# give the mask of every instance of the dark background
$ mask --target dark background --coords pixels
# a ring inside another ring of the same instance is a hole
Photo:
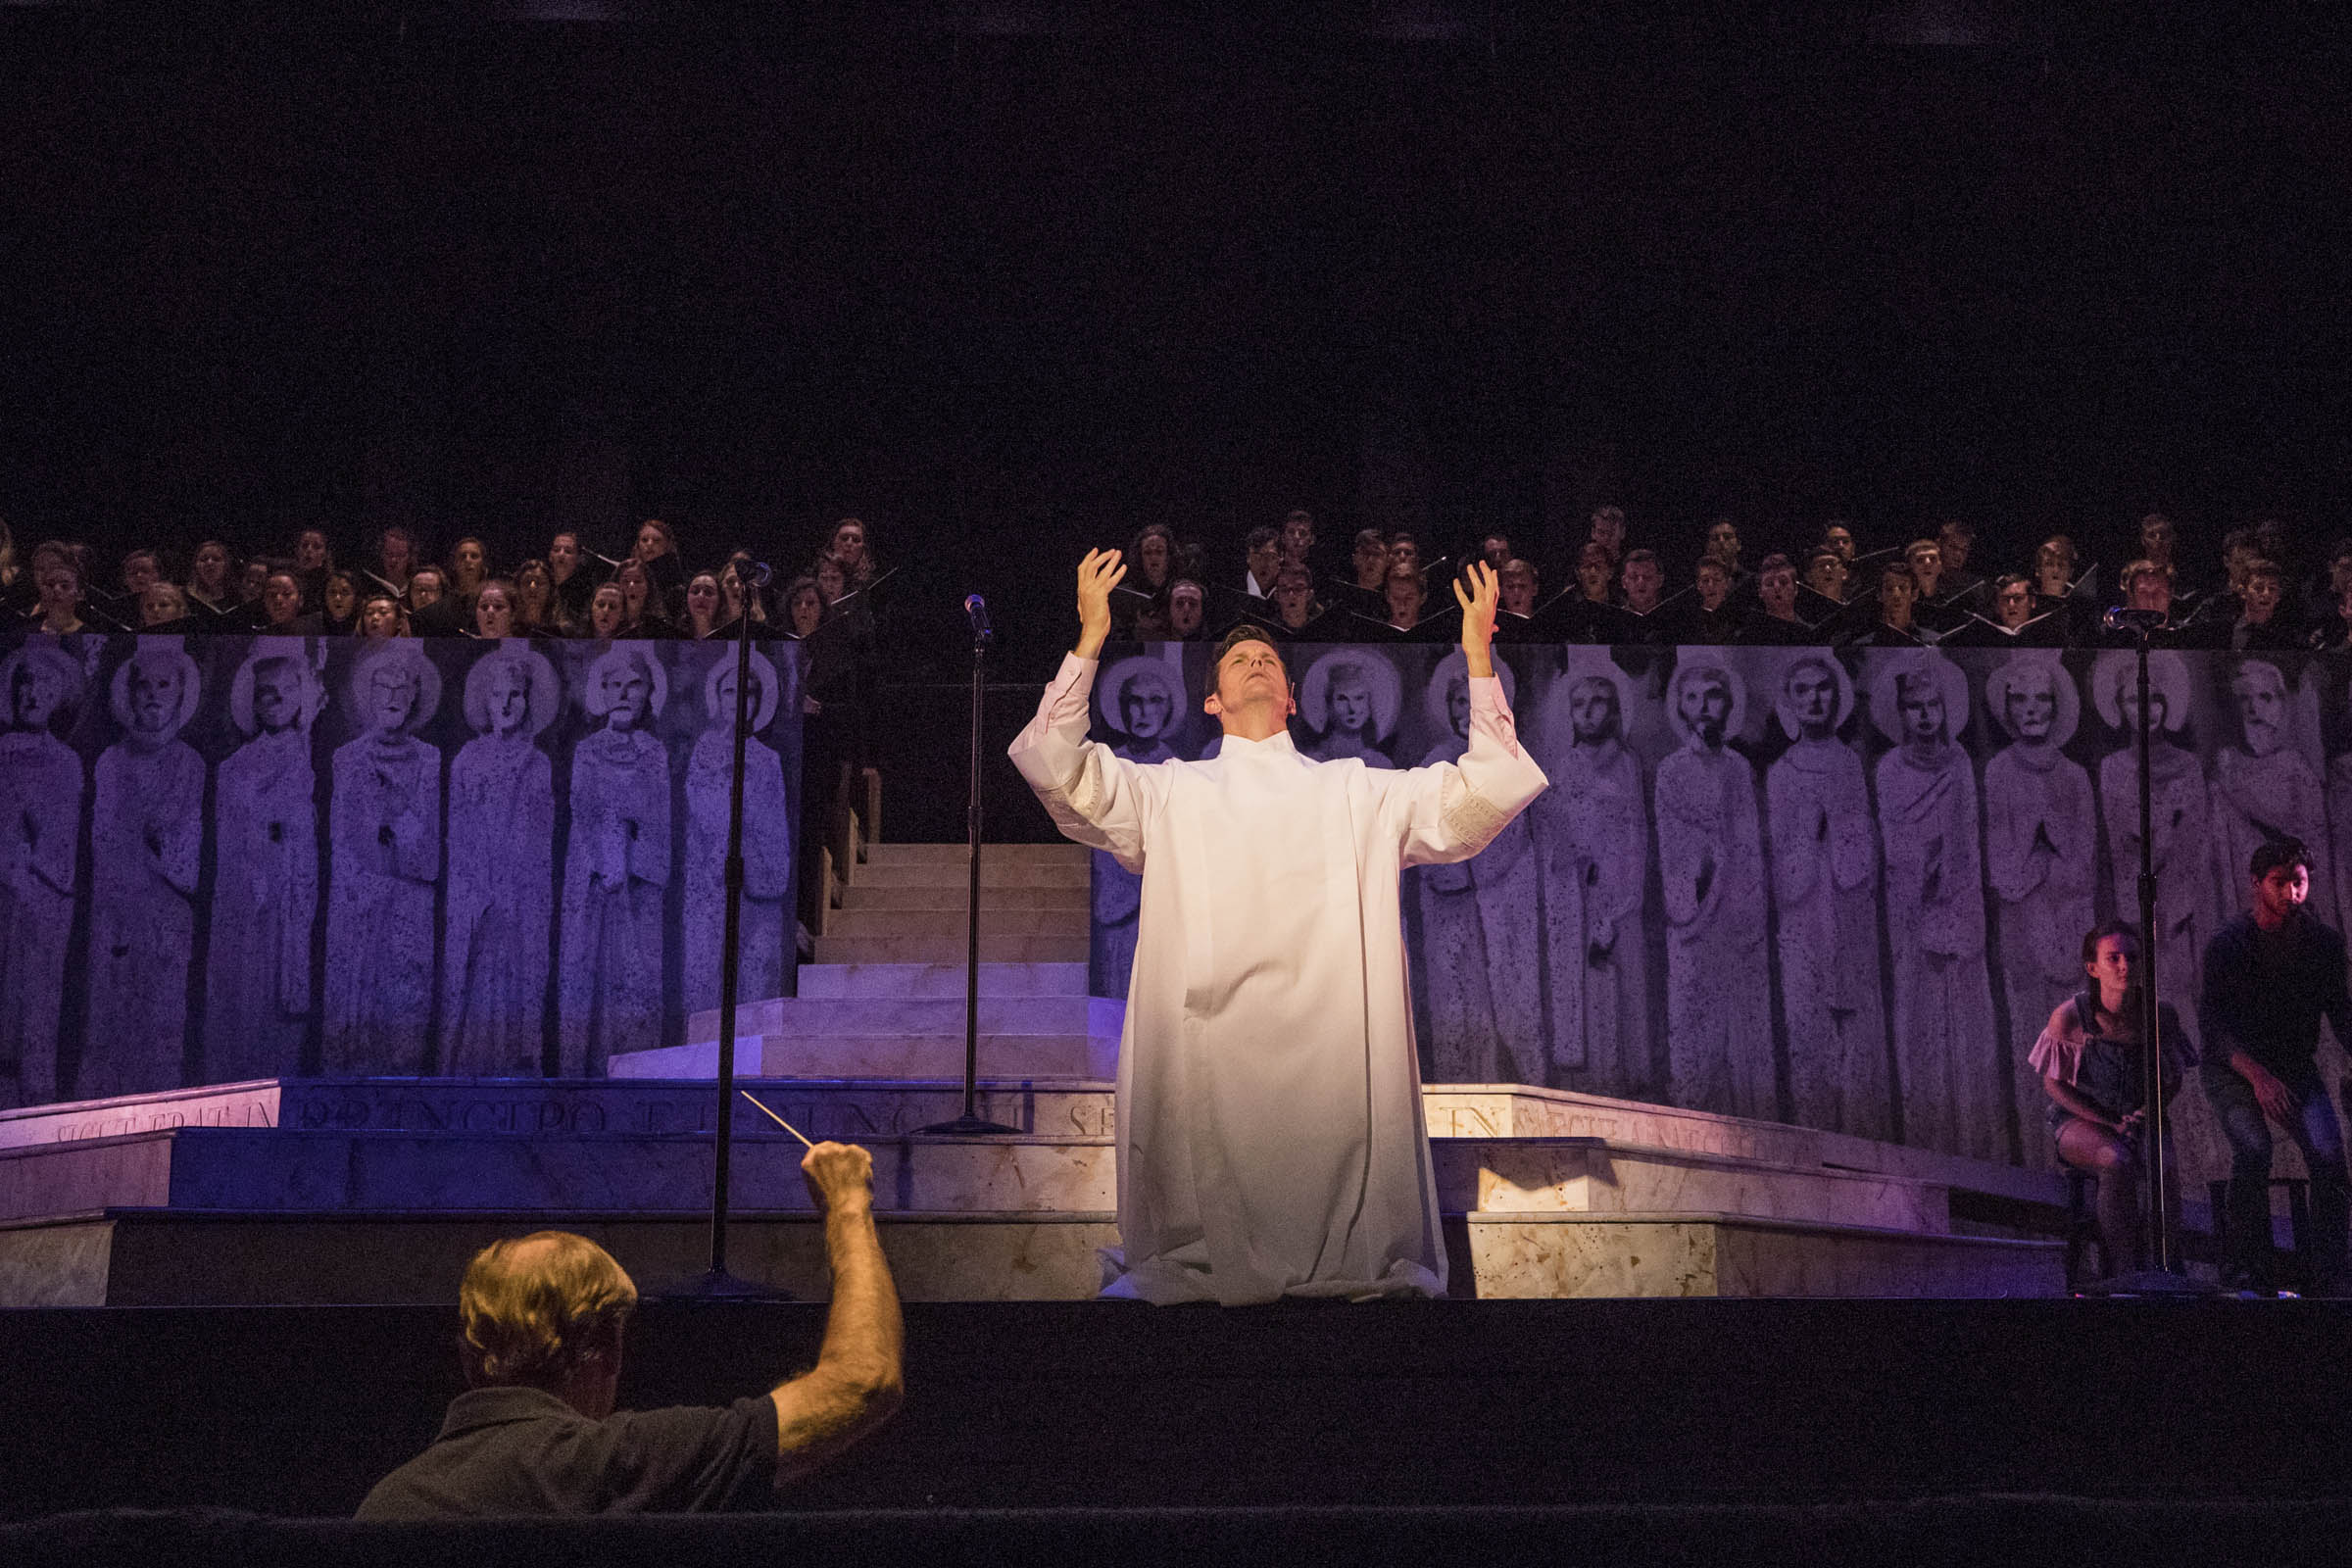
[[[1308,0],[1283,11],[1195,3],[673,6],[605,2],[620,24],[501,20],[482,6],[0,6],[0,508],[19,537],[84,536],[106,561],[142,540],[285,549],[296,526],[323,522],[348,560],[385,522],[417,525],[431,550],[477,531],[507,563],[563,523],[617,555],[637,517],[664,515],[701,560],[740,537],[792,565],[845,514],[865,517],[893,561],[916,664],[955,677],[954,601],[975,587],[998,604],[1009,674],[1042,675],[1067,629],[1070,557],[1159,519],[1208,543],[1213,576],[1238,571],[1239,534],[1298,504],[1315,510],[1334,565],[1353,526],[1420,522],[1448,544],[1498,523],[1554,567],[1592,505],[1617,499],[1683,571],[1708,515],[1737,517],[1754,558],[1844,514],[1885,545],[1948,512],[1979,523],[1989,564],[2063,527],[2111,564],[2139,511],[2173,511],[2201,568],[2229,524],[2279,514],[2312,552],[2348,524],[2346,55],[2329,8],[2000,5],[1662,8]]]

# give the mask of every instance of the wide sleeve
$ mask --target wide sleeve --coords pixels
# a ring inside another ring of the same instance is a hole
[[[1401,773],[1382,775],[1366,771],[1383,792],[1383,816],[1396,824],[1401,834],[1401,863],[1405,866],[1464,860],[1480,852],[1547,787],[1546,775],[1518,742],[1514,718],[1496,677],[1470,679],[1471,714],[1467,747],[1459,761],[1433,763]]]
[[[1070,654],[1042,696],[1038,711],[1009,746],[1008,756],[1062,834],[1073,841],[1111,854],[1125,869],[1140,874],[1144,868],[1144,831],[1152,793],[1150,780],[1156,764],[1141,764],[1116,757],[1109,748],[1087,739],[1089,698],[1099,662]]]

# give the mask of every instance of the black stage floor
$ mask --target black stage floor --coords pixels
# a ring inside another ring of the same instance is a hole
[[[1216,1509],[1831,1504],[2027,1492],[2129,1501],[2278,1502],[2352,1499],[2352,1306],[2329,1302],[1602,1300],[1160,1309],[1110,1303],[920,1304],[908,1307],[908,1400],[891,1429],[793,1498],[796,1510]],[[38,1310],[0,1314],[0,1511],[18,1520],[69,1509],[214,1507],[286,1515],[346,1515],[373,1480],[426,1443],[458,1382],[453,1310],[434,1306]],[[716,1402],[763,1388],[813,1355],[822,1306],[650,1303],[632,1329],[624,1403]]]

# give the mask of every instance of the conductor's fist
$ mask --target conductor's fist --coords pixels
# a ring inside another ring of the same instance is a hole
[[[872,1187],[872,1161],[869,1152],[861,1147],[827,1141],[815,1144],[805,1154],[800,1166],[806,1183],[820,1211],[870,1205]]]

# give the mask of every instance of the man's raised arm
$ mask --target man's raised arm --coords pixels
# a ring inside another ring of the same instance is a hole
[[[827,1142],[812,1147],[802,1161],[803,1175],[822,1214],[833,1284],[826,1333],[815,1368],[771,1390],[778,1425],[777,1482],[780,1487],[805,1476],[883,1424],[898,1407],[903,1396],[903,1319],[894,1284],[880,1247],[871,1207],[871,1157],[864,1149]]]
[[[1044,694],[1037,714],[1012,742],[1007,754],[1066,838],[1115,855],[1132,870],[1141,870],[1142,837],[1131,765],[1087,740],[1088,709],[1098,659],[1111,627],[1109,594],[1126,573],[1117,551],[1090,551],[1077,568],[1080,637]]]
[[[1457,579],[1452,588],[1463,612],[1462,636],[1471,710],[1466,752],[1459,762],[1436,764],[1397,776],[1408,795],[1410,811],[1402,857],[1407,865],[1458,861],[1478,854],[1549,784],[1546,776],[1517,741],[1515,720],[1492,663],[1491,645],[1499,594],[1498,577],[1490,565],[1474,562],[1467,569],[1470,591]]]

